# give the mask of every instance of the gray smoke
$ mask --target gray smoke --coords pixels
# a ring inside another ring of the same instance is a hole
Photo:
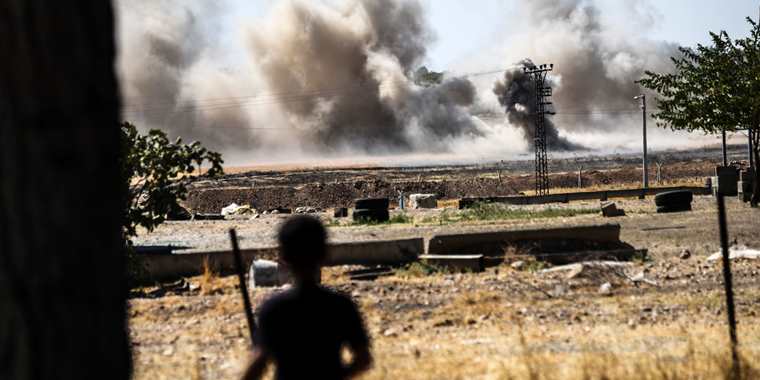
[[[455,149],[472,153],[489,144],[499,152],[515,138],[473,121],[472,112],[480,108],[491,112],[498,106],[489,91],[494,91],[508,118],[532,144],[531,88],[520,70],[510,71],[495,87],[490,78],[479,93],[469,79],[444,76],[440,85],[416,85],[413,78],[434,38],[426,22],[424,9],[418,0],[346,0],[342,1],[286,0],[277,2],[265,20],[245,21],[246,41],[240,45],[220,44],[222,21],[229,22],[232,9],[226,1],[160,0],[116,0],[121,22],[120,70],[126,101],[125,118],[145,127],[166,129],[171,135],[199,141],[221,152],[275,152],[323,154],[331,152],[437,152]],[[636,109],[632,98],[642,90],[635,83],[645,70],[665,71],[669,57],[677,52],[675,45],[635,38],[606,27],[592,0],[538,0],[522,3],[526,12],[511,17],[511,21],[527,33],[510,41],[500,65],[530,57],[538,63],[555,63],[552,81],[557,114],[547,130],[551,149],[574,150],[580,146],[560,137],[560,132],[577,140],[577,132],[607,132],[628,127],[637,115],[615,111]],[[219,67],[220,61],[236,68]],[[239,61],[249,59],[250,68]]]
[[[185,141],[198,140],[215,150],[249,147],[253,140],[246,115],[239,109],[228,107],[221,101],[210,102],[203,100],[211,96],[207,93],[197,93],[192,90],[193,70],[197,69],[209,48],[210,40],[214,27],[213,22],[221,10],[211,2],[188,2],[164,0],[123,0],[116,3],[123,22],[129,22],[131,26],[122,28],[122,84],[125,93],[126,103],[123,117],[148,127],[164,129],[171,137],[182,137]]]
[[[594,131],[599,133],[625,128],[641,115],[636,111],[637,105],[633,98],[644,90],[634,82],[642,77],[645,70],[664,71],[668,69],[669,57],[677,55],[677,45],[668,43],[637,38],[602,22],[600,12],[593,1],[575,0],[536,0],[522,3],[527,7],[526,25],[536,40],[522,49],[514,46],[510,55],[518,59],[521,51],[539,51],[537,64],[554,63],[554,70],[550,73],[551,83],[554,90],[552,99],[557,116],[551,117],[553,123],[547,130],[554,149],[571,150],[579,147],[558,137],[558,129],[570,132]],[[506,73],[505,77],[494,85],[494,91],[501,105],[506,109],[510,122],[522,129],[531,144],[533,136],[532,118],[528,117],[533,103],[534,90],[520,68]],[[526,59],[520,65],[532,65],[531,59]]]
[[[508,120],[510,124],[519,128],[523,133],[527,142],[532,144],[536,135],[535,123],[537,110],[536,105],[536,92],[535,85],[529,74],[524,73],[523,68],[533,69],[537,66],[530,60],[523,60],[517,68],[506,72],[503,80],[496,83],[493,90],[501,105],[505,108]],[[547,146],[550,150],[561,151],[569,151],[583,149],[581,145],[575,144],[560,136],[559,132],[551,119],[551,115],[545,115],[544,124],[546,135]],[[547,85],[551,86],[551,81],[547,81]]]
[[[433,38],[425,23],[423,8],[417,1],[383,0],[358,0],[350,2],[347,12],[340,12],[315,2],[297,1],[287,3],[271,17],[267,28],[253,31],[251,35],[252,55],[272,93],[313,95],[284,102],[281,107],[300,124],[308,126],[307,134],[312,142],[324,148],[348,148],[369,152],[422,150],[433,151],[440,148],[446,138],[479,133],[466,109],[475,101],[475,87],[466,79],[448,79],[439,85],[425,88],[414,85],[410,77],[425,57],[427,45]]]

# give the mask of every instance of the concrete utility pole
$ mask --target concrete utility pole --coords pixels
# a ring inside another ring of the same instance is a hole
[[[643,127],[643,188],[646,189],[649,187],[648,162],[647,141],[647,122],[646,101],[646,97],[645,93],[635,97],[634,100],[641,100],[642,117]]]
[[[749,165],[750,167],[754,167],[755,163],[754,164],[753,145],[753,132],[752,128],[747,130],[748,138],[748,147]]]
[[[723,162],[723,166],[726,167],[728,166],[727,147],[727,135],[725,129],[723,129],[722,132],[722,150]]]

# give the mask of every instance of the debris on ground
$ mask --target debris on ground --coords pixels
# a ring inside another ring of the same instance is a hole
[[[672,191],[660,193],[656,195],[654,200],[657,207],[657,213],[668,213],[690,211],[692,210],[693,192],[686,190],[679,190],[675,191]]]
[[[689,259],[692,255],[690,250],[688,249],[683,249],[680,255],[679,256],[680,259],[684,260]]]
[[[729,248],[729,259],[733,260],[742,259],[753,260],[760,259],[760,250],[749,249],[745,246],[737,246]],[[707,258],[707,262],[713,262],[721,259],[722,255],[722,251],[718,251]]]
[[[541,274],[546,274],[562,272],[567,272],[566,278],[570,279],[582,276],[592,272],[606,271],[611,272],[617,272],[633,265],[632,263],[611,261],[589,261],[583,262],[559,266],[540,271]]]
[[[277,208],[269,210],[268,210],[263,213],[264,214],[276,215],[281,214],[291,214],[292,212],[292,210],[288,208]]]
[[[608,282],[606,282],[600,286],[598,292],[603,295],[611,295],[612,293],[612,284]]]
[[[412,194],[409,196],[410,202],[410,207],[413,209],[433,209],[437,208],[437,198],[438,198],[436,194]]]
[[[614,202],[606,202],[601,205],[601,209],[603,217],[618,217],[626,215],[624,210],[617,208],[617,204]]]
[[[276,262],[267,260],[255,260],[252,264],[249,270],[249,280],[251,288],[258,287],[273,287],[285,285],[291,283],[292,281],[291,277],[287,271]]]
[[[317,213],[320,211],[313,207],[303,206],[305,207],[298,207],[295,209],[295,213],[298,214],[312,214]]]
[[[224,220],[224,215],[211,213],[194,213],[193,216],[192,220],[201,221],[209,221],[220,220]]]
[[[221,216],[244,215],[252,214],[257,213],[251,207],[250,205],[240,205],[233,203],[221,209]]]
[[[186,221],[192,219],[192,213],[182,206],[174,207],[169,211],[166,216],[166,220],[171,221]]]
[[[511,268],[517,270],[522,270],[524,267],[526,262],[519,260],[510,264]]]
[[[344,207],[334,208],[333,217],[336,218],[344,218],[348,217],[348,208]]]

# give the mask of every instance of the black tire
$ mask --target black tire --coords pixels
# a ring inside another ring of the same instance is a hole
[[[664,213],[685,212],[690,211],[692,210],[691,203],[683,203],[685,204],[680,204],[664,206],[658,206],[657,209],[657,213]]]
[[[389,208],[390,202],[388,198],[368,198],[364,199],[359,199],[355,200],[355,209],[387,210]]]
[[[388,209],[381,210],[377,209],[355,209],[352,215],[354,221],[380,222],[385,222],[389,221],[390,217]]]
[[[686,190],[679,190],[675,191],[665,192],[655,195],[655,202],[656,206],[667,206],[674,205],[691,204],[693,197],[693,192]]]

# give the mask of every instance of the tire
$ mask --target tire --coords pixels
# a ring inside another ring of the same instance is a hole
[[[665,192],[655,195],[655,202],[656,206],[666,206],[687,204],[691,204],[693,197],[693,192],[686,190],[679,190],[675,191]]]
[[[682,204],[671,205],[665,206],[658,206],[657,209],[657,213],[666,213],[683,212],[690,211],[692,210],[691,203],[684,203]]]
[[[355,209],[352,216],[354,221],[382,222],[387,222],[390,218],[389,211],[386,209],[382,210],[376,209]]]
[[[367,198],[365,199],[359,199],[355,200],[355,209],[363,209],[386,210],[389,208],[390,202],[388,198]]]

